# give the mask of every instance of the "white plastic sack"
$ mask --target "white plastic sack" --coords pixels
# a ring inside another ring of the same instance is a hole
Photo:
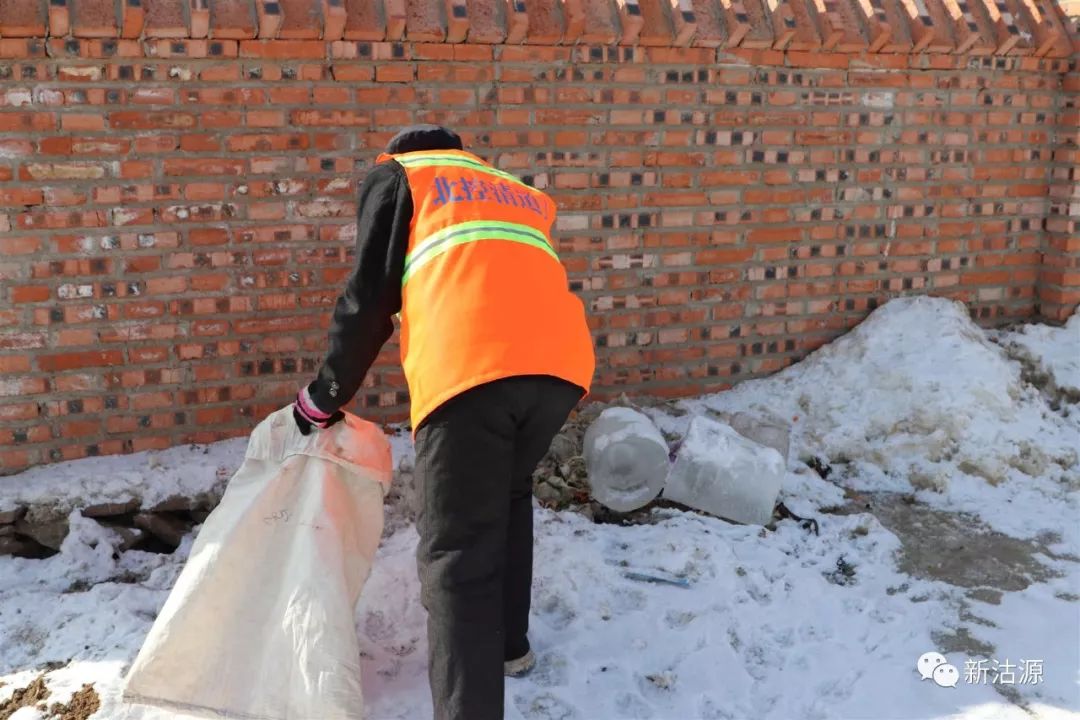
[[[391,480],[391,446],[379,428],[352,415],[328,429],[303,436],[296,427],[288,407],[269,415],[252,433],[243,464],[230,481],[221,502],[203,524],[189,558],[126,679],[124,701],[165,707],[200,716],[277,720],[356,720],[363,717],[359,649],[353,614],[380,539],[383,523],[383,498]]]

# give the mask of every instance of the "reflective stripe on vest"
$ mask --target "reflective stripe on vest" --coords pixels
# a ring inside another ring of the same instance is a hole
[[[417,242],[415,249],[406,256],[402,285],[406,283],[418,269],[453,248],[467,243],[490,240],[516,242],[534,247],[542,250],[558,261],[558,255],[550,246],[545,235],[535,228],[521,224],[497,221],[479,220],[459,223],[447,227]]]

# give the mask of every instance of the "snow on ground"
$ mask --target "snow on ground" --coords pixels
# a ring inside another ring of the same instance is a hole
[[[897,299],[878,309],[862,324],[797,365],[767,378],[746,382],[727,392],[679,404],[689,413],[769,412],[792,423],[793,455],[826,459],[833,465],[846,487],[865,490],[917,491],[918,500],[940,508],[973,513],[1003,532],[1029,538],[1045,528],[1046,518],[1022,509],[1061,496],[1063,486],[1075,492],[1080,486],[1080,425],[1052,410],[1036,388],[1022,382],[1021,367],[970,320],[963,304],[927,297]],[[1080,547],[1080,523],[1070,522],[1076,515],[1057,515],[1071,548]],[[690,417],[671,418],[654,411],[658,424],[667,431],[682,433]]]
[[[971,718],[1026,717],[1007,709],[989,686],[970,687],[957,694],[921,681],[913,671],[915,659],[934,646],[928,631],[951,613],[947,594],[925,583],[911,583],[889,568],[898,541],[870,519],[849,516],[829,523],[819,539],[790,524],[762,539],[757,528],[733,526],[699,516],[672,512],[653,526],[596,526],[578,515],[540,513],[532,634],[541,662],[528,680],[508,682],[509,718],[837,718],[948,717],[957,712]],[[406,573],[415,538],[410,530],[394,536],[384,551],[398,559],[382,558],[360,605],[369,654],[364,669],[373,718],[429,718],[431,702],[421,691],[426,673],[421,609],[414,599],[418,587]],[[622,562],[636,569],[668,571],[689,578],[690,588],[647,584],[622,577]],[[829,582],[841,554],[858,569],[858,583],[846,586]],[[858,526],[869,532],[850,537]],[[416,649],[401,658],[401,647]]]
[[[1026,325],[1018,330],[998,333],[996,339],[1003,344],[1017,348],[1041,372],[1052,378],[1055,388],[1080,396],[1080,309],[1062,327],[1055,327],[1037,324]]]
[[[189,498],[206,493],[219,493],[242,459],[246,443],[245,439],[234,439],[207,445],[191,445],[179,446],[160,451],[144,451],[127,456],[121,461],[115,456],[95,457],[32,468],[13,478],[0,478],[0,511],[12,509],[19,505],[54,505],[64,509],[98,503],[120,503],[133,499],[142,500],[143,507],[150,507],[177,495]]]
[[[1056,411],[1021,375],[1020,365],[969,321],[963,308],[947,301],[918,298],[890,302],[852,332],[787,371],[724,393],[649,411],[664,431],[680,433],[692,414],[764,410],[793,422],[792,456],[782,495],[789,506],[821,520],[820,537],[784,521],[772,532],[671,509],[655,509],[646,525],[596,525],[576,513],[538,510],[532,639],[541,661],[529,678],[507,681],[507,718],[533,720],[679,719],[914,718],[989,720],[1080,718],[1080,548],[1076,405]],[[0,559],[0,705],[52,663],[62,666],[47,675],[51,703],[64,701],[85,682],[94,682],[103,704],[94,718],[149,720],[162,715],[118,706],[119,683],[186,558],[191,538],[172,556],[131,551],[114,557],[115,535],[75,512],[61,554],[45,560]],[[357,612],[368,714],[373,720],[431,717],[427,685],[425,622],[414,568],[415,529],[390,518],[387,527],[401,527],[384,540]],[[944,513],[1038,545],[1032,560],[1044,568],[1024,589],[972,588],[909,571],[902,539],[870,513],[820,514],[820,509],[884,492],[911,494],[916,505]],[[199,449],[77,461],[0,479],[0,510],[6,498],[102,497],[119,498],[136,487],[144,497],[165,498],[178,488],[208,488],[240,464],[243,444],[233,441]],[[928,651],[942,651],[960,674],[955,689],[920,679],[915,660]],[[1058,367],[1066,332],[1027,327],[1022,334],[1044,339],[1027,350],[1048,366]],[[628,570],[683,576],[689,587],[642,582],[623,575]],[[1012,682],[975,671],[993,661],[1017,665]],[[817,456],[834,469],[824,480],[799,460]],[[46,715],[25,707],[10,720],[36,720]],[[410,453],[405,435],[393,442],[399,459]]]

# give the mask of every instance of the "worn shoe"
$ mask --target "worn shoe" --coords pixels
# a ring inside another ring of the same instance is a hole
[[[504,672],[505,676],[515,678],[521,677],[527,675],[534,667],[536,663],[536,658],[531,648],[526,654],[517,659],[504,662]]]

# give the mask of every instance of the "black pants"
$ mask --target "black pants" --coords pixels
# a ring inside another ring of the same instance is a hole
[[[471,389],[441,407],[422,423],[416,434],[416,477],[421,503],[417,524],[420,537],[417,556],[423,603],[428,612],[429,672],[436,720],[501,720],[504,716],[504,660],[515,659],[529,651],[527,635],[531,597],[533,534],[531,475],[582,394],[582,388],[552,377],[528,376],[503,379]]]

